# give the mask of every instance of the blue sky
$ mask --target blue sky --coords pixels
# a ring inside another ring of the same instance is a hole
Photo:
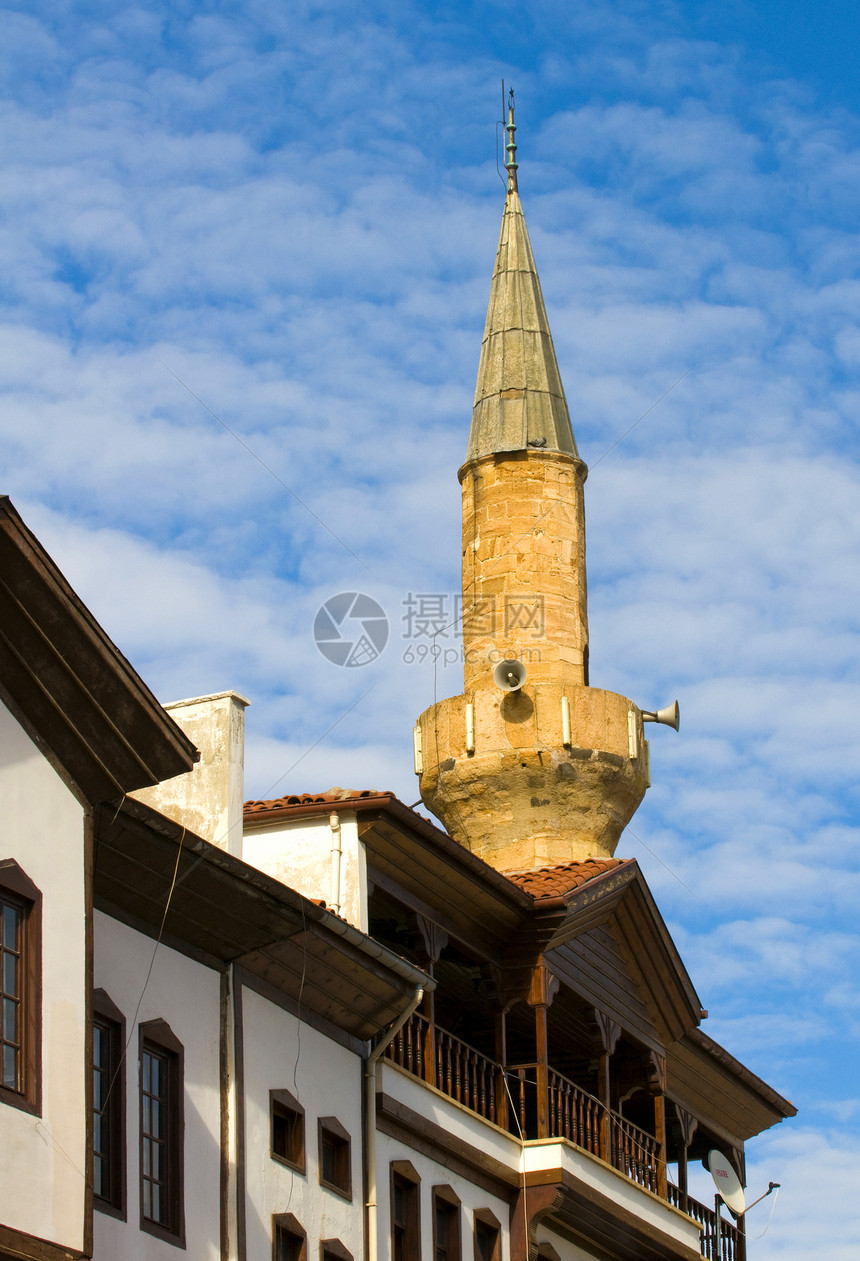
[[[260,3],[7,6],[3,16],[0,434],[4,487],[106,628],[163,701],[234,687],[249,698],[247,784],[254,796],[341,786],[390,788],[412,803],[411,723],[435,697],[460,691],[459,667],[409,661],[402,617],[409,592],[452,596],[459,586],[459,485],[503,192],[494,156],[502,77],[516,88],[521,191],[577,438],[586,463],[592,681],[652,708],[679,696],[683,729],[653,733],[652,788],[617,851],[640,860],[710,1015],[704,1027],[797,1104],[801,1115],[750,1146],[750,1191],[783,1183],[772,1223],[751,1256],[801,1261],[813,1249],[837,1261],[856,1255],[860,1007],[858,911],[858,635],[860,327],[860,97],[855,64],[859,20],[847,3],[719,3],[540,4]],[[388,612],[393,634],[378,661],[352,671],[331,666],[315,649],[310,628],[324,599],[352,589],[373,595]],[[766,1226],[769,1203],[749,1222],[752,1236]]]

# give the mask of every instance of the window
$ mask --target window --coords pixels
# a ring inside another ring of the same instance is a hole
[[[117,1216],[125,1217],[125,1074],[124,1070],[125,1024],[123,1016],[103,990],[96,990],[93,1000],[93,1190],[95,1207]]]
[[[446,1186],[433,1187],[433,1223],[434,1261],[461,1261],[460,1201],[452,1189]]]
[[[292,1213],[274,1215],[272,1219],[273,1261],[306,1261],[306,1234]]]
[[[140,1026],[140,1180],[141,1228],[173,1243],[184,1243],[183,1178],[183,1048],[164,1021],[154,1021]]]
[[[334,1239],[324,1239],[320,1241],[320,1261],[354,1261],[353,1256],[345,1247],[340,1240]]]
[[[41,1013],[41,895],[16,862],[10,859],[0,862],[0,1010],[0,1101],[34,1113],[40,1113]]]
[[[406,1161],[394,1161],[391,1166],[391,1205],[392,1261],[420,1261],[420,1180],[412,1165]]]
[[[474,1223],[474,1261],[500,1261],[500,1252],[499,1248],[501,1233],[501,1228],[498,1219],[488,1210],[479,1210],[475,1212]]]
[[[295,1097],[285,1090],[271,1090],[270,1096],[271,1138],[271,1156],[304,1174],[306,1167],[305,1144],[305,1123],[304,1110]]]
[[[319,1120],[319,1179],[321,1184],[351,1199],[351,1143],[349,1134],[335,1117],[326,1117]]]

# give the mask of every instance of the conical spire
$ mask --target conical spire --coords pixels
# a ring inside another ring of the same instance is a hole
[[[482,345],[466,463],[494,452],[522,450],[530,446],[578,456],[537,272],[518,191],[514,141],[513,102],[509,103],[507,157],[508,187]]]

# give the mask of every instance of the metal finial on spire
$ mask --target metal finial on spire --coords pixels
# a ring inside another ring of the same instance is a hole
[[[508,173],[508,192],[517,191],[517,173],[518,165],[516,161],[516,147],[515,138],[516,126],[514,120],[514,91],[511,87],[508,96],[508,120],[505,125],[508,136],[506,144],[506,159],[505,166]]]

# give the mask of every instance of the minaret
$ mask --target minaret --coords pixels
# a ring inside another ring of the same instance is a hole
[[[513,96],[509,98],[506,147],[507,191],[482,347],[466,461],[460,471],[463,518],[462,551],[464,694],[437,703],[421,715],[416,726],[416,761],[422,799],[456,840],[500,870],[527,870],[583,858],[611,856],[620,835],[641,800],[647,785],[647,755],[640,710],[627,698],[589,687],[584,512],[585,465],[578,455],[518,191]]]

